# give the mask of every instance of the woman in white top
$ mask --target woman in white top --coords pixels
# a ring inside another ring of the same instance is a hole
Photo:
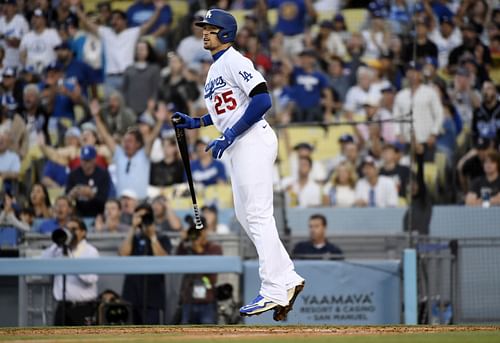
[[[352,207],[355,201],[355,186],[357,178],[355,170],[349,162],[344,161],[337,167],[335,172],[332,176],[331,181],[326,184],[323,190],[323,204],[327,206],[344,207]]]

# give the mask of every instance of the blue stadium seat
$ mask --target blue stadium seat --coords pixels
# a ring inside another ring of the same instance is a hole
[[[18,246],[19,233],[17,229],[13,227],[0,227],[0,248],[14,248]]]

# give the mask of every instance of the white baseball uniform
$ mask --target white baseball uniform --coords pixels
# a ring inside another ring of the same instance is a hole
[[[287,290],[301,283],[303,279],[295,272],[293,263],[279,238],[273,213],[273,185],[272,181],[273,167],[277,154],[277,136],[263,118],[239,136],[225,152],[225,158],[229,158],[229,162],[235,210],[237,218],[256,247],[259,258],[259,272],[262,283],[260,294],[283,306],[288,305]],[[249,94],[254,87],[266,80],[254,67],[252,62],[231,47],[210,66],[205,85],[205,101],[213,123],[220,132],[231,127],[242,117],[250,102]]]

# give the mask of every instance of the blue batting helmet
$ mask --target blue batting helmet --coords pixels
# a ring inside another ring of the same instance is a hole
[[[225,43],[234,42],[236,36],[237,28],[237,24],[236,20],[233,15],[226,11],[219,9],[211,9],[207,11],[207,12],[203,20],[195,23],[195,25],[202,27],[205,25],[212,25],[217,27],[221,29],[217,35],[221,43]]]

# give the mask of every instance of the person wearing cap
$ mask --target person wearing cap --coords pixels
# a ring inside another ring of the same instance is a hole
[[[47,27],[47,21],[46,14],[42,9],[38,8],[33,11],[31,30],[26,34],[23,37],[20,44],[20,59],[23,65],[30,65],[35,67],[38,72],[42,72],[44,68],[57,59],[53,48],[61,43],[61,39],[58,33],[55,29]]]
[[[173,137],[167,137],[162,140],[163,154],[163,160],[151,163],[150,185],[158,187],[164,187],[185,182],[184,181],[184,167],[181,159],[179,155],[179,150],[176,141]]]
[[[82,217],[93,217],[103,213],[106,200],[107,200],[111,185],[111,179],[108,171],[97,166],[96,161],[97,152],[94,146],[86,145],[81,148],[80,159],[80,166],[74,170],[69,174],[65,189],[66,193],[75,203],[76,214]]]
[[[22,14],[17,13],[17,0],[3,0],[2,16],[0,18],[0,44],[5,48],[5,56],[2,62],[3,62],[4,67],[13,67],[17,68],[21,67],[19,46],[22,38],[25,34],[29,32],[29,25],[25,18]]]
[[[382,208],[389,207],[396,207],[398,204],[398,194],[396,186],[393,180],[386,176],[379,175],[379,170],[373,157],[367,156],[363,161],[362,167],[363,175],[364,177],[357,182],[355,191],[356,193],[356,198],[355,205],[359,207],[378,207]]]
[[[133,65],[136,43],[140,36],[144,35],[153,26],[160,15],[164,4],[162,1],[155,1],[155,10],[148,20],[140,26],[132,27],[127,27],[127,17],[126,13],[120,10],[112,10],[111,27],[97,25],[89,19],[80,7],[80,0],[71,0],[72,6],[80,21],[89,32],[100,37],[105,47],[104,51],[105,61],[105,91],[107,95],[113,90],[121,89],[123,81],[123,74],[128,66]]]
[[[94,98],[97,94],[96,83],[94,70],[86,63],[78,60],[74,58],[74,53],[71,49],[70,43],[67,40],[54,47],[57,57],[57,62],[61,65],[65,79],[75,79],[80,87],[84,96],[85,96],[86,98],[90,87]]]
[[[349,133],[345,133],[340,136],[338,140],[338,144],[340,145],[340,153],[332,158],[326,163],[327,175],[332,175],[338,166],[342,163],[346,161],[350,163],[356,171],[359,176],[362,173],[357,169],[360,165],[360,160],[361,156],[358,145],[354,140],[354,136]]]
[[[438,49],[435,43],[431,41],[428,37],[429,29],[429,20],[424,18],[416,20],[415,35],[415,43],[413,40],[408,42],[403,49],[403,62],[409,63],[416,58],[418,62],[419,61],[424,58],[428,56],[438,58]]]
[[[135,210],[139,204],[139,199],[137,194],[134,190],[126,188],[120,193],[118,193],[121,207],[120,223],[121,222],[127,225],[132,225],[132,217]]]
[[[384,53],[388,51],[390,36],[391,32],[385,23],[385,10],[379,7],[370,9],[370,19],[369,26],[361,32],[365,42],[365,49],[363,57],[367,59],[377,59]],[[375,3],[373,0],[370,5]]]
[[[444,111],[438,91],[430,86],[423,84],[422,67],[420,64],[411,62],[407,71],[408,87],[403,89],[397,93],[393,111],[393,117],[399,119],[408,119],[412,118],[414,127],[414,132],[416,143],[425,145],[427,161],[432,161],[437,137],[441,130],[444,116]],[[402,123],[396,126],[396,132],[400,141],[408,144],[412,140],[409,123]]]
[[[489,47],[482,43],[478,33],[474,24],[470,22],[466,22],[461,26],[462,38],[462,44],[453,49],[449,54],[448,63],[448,68],[450,72],[453,72],[459,64],[460,60],[464,57],[469,56],[473,56],[475,62],[488,69],[492,64],[492,60]]]
[[[498,93],[495,85],[493,81],[487,81],[483,83],[481,94],[482,92],[482,104],[474,111],[472,123],[472,138],[475,140],[481,137],[495,140],[496,147],[500,144],[500,102]]]
[[[299,162],[301,158],[306,157],[312,159],[312,165],[311,176],[314,181],[321,183],[325,181],[327,177],[326,171],[323,165],[320,161],[315,161],[313,157],[314,147],[310,144],[306,142],[300,142],[293,147],[293,151],[289,150],[288,154],[289,156],[290,173],[293,177],[298,178],[299,174]]]
[[[80,326],[89,325],[88,320],[95,315],[95,303],[97,296],[97,289],[98,275],[94,274],[74,274],[70,275],[66,275],[65,284],[63,287],[63,275],[58,275],[54,276],[53,285],[53,295],[57,303],[57,305],[54,316],[54,325],[59,326]],[[83,220],[73,217],[68,220],[67,224],[58,228],[68,230],[71,234],[71,239],[66,254],[62,247],[54,243],[44,250],[40,257],[45,259],[54,258],[68,258],[72,259],[87,258],[98,258],[99,254],[98,250],[86,240],[87,234],[87,227]],[[65,288],[65,295],[62,294]]]
[[[304,49],[299,55],[299,65],[293,65],[289,59],[283,59],[284,72],[290,75],[291,83],[291,100],[294,104],[292,115],[295,122],[322,121],[330,120],[333,115],[333,95],[331,90],[328,86],[328,81],[325,74],[317,68],[317,54],[315,50],[309,49]]]
[[[304,35],[307,29],[306,20],[306,16],[314,21],[317,17],[317,13],[314,7],[312,0],[297,0],[293,1],[283,0],[271,0],[269,1],[261,1],[263,14],[268,10],[266,9],[278,8],[278,20],[274,30],[275,32],[280,33],[284,36],[284,43],[283,47],[286,55],[291,56],[298,54],[304,48]]]
[[[191,164],[191,168],[194,182],[203,184],[205,186],[227,183],[228,179],[226,173],[225,166],[221,161],[214,159],[211,152],[206,152],[205,148],[208,142],[203,139],[197,139],[194,145],[196,155],[196,159],[192,160]]]
[[[473,112],[481,106],[481,94],[479,90],[475,89],[474,82],[468,69],[463,67],[457,68],[457,69],[453,79],[453,84],[448,90],[448,94],[452,103],[459,115],[465,129],[464,135],[465,134],[469,135],[472,125]]]
[[[434,25],[434,19],[432,19],[431,26],[431,31],[429,35],[429,39],[435,43],[438,49],[438,59],[440,68],[446,68],[448,64],[448,59],[450,54],[452,50],[462,44],[462,35],[460,29],[456,27],[454,22],[455,18],[451,16],[440,16],[439,19],[439,26]]]

